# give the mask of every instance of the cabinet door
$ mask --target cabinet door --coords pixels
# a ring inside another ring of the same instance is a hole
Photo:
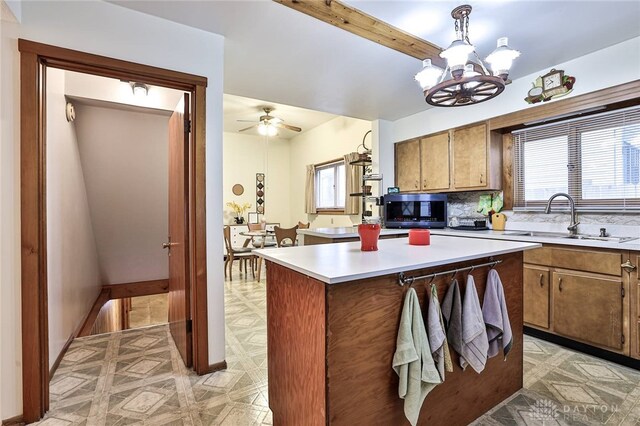
[[[395,164],[396,174],[396,184],[400,189],[400,191],[416,191],[420,189],[419,183],[420,181],[420,149],[419,140],[397,143],[395,146],[396,166]]]
[[[549,268],[530,265],[524,265],[523,272],[524,298],[524,322],[530,325],[547,329],[549,328],[549,299],[550,293],[549,288]]]
[[[485,123],[480,125],[461,129],[453,131],[453,158],[454,180],[453,184],[456,189],[467,188],[482,188],[487,186],[487,131]]]
[[[584,275],[579,272],[553,272],[553,331],[561,335],[580,340],[593,345],[609,349],[619,350],[623,349],[623,310],[622,283],[621,278],[589,275]]]
[[[421,189],[427,191],[448,190],[450,185],[450,176],[449,137],[449,133],[447,132],[420,139],[421,176],[422,178]]]

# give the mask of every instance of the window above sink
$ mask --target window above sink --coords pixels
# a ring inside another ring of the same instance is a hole
[[[514,132],[514,209],[542,207],[551,195],[558,192],[565,192],[575,198],[577,210],[608,210],[619,211],[640,210],[640,107],[635,107],[529,128]]]

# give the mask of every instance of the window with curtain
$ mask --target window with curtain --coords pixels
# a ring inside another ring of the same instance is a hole
[[[320,166],[316,166],[315,171],[315,202],[317,211],[334,211],[343,212],[345,208],[345,192],[346,184],[345,163],[343,160]]]
[[[558,192],[569,193],[575,200],[578,208],[584,210],[640,210],[640,106],[568,120],[558,123],[529,128],[513,132],[514,142],[514,208],[526,208],[543,206],[551,195]]]

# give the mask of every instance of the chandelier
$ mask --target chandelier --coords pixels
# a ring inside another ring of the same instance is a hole
[[[489,72],[476,52],[474,47],[469,40],[469,16],[473,7],[467,5],[463,5],[454,9],[451,14],[455,21],[456,38],[447,49],[440,53],[440,57],[446,60],[447,64],[446,69],[439,68],[431,63],[431,59],[424,59],[423,64],[423,69],[415,76],[415,80],[419,83],[424,92],[426,102],[434,106],[449,107],[469,105],[486,101],[499,95],[504,89],[513,60],[519,56],[520,52],[509,47],[507,37],[498,38],[497,47],[486,59],[493,73]]]

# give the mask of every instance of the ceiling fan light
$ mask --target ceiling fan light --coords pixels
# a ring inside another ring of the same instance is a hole
[[[278,133],[278,128],[271,124],[268,124],[267,127],[267,136],[276,136]]]
[[[431,59],[424,59],[423,62],[423,66],[422,70],[415,75],[414,79],[416,80],[423,90],[427,90],[436,85],[438,81],[441,77],[444,71],[440,68],[432,64]]]
[[[520,56],[520,51],[513,49],[508,46],[508,37],[502,37],[497,40],[497,48],[485,59],[489,63],[492,71],[495,76],[499,76],[505,79],[508,75],[514,59]]]
[[[261,122],[258,126],[258,133],[261,135],[266,136],[268,132],[268,126],[263,122]]]
[[[469,58],[469,55],[475,51],[474,46],[464,40],[455,39],[447,49],[440,53],[440,57],[446,59],[448,67],[452,69],[460,69],[466,64]]]

